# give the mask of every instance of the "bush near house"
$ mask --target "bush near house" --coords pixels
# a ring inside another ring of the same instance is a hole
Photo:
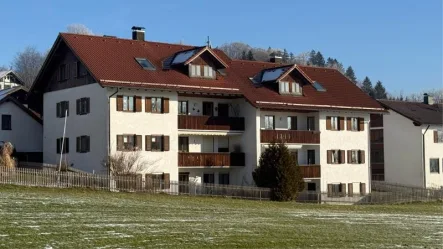
[[[253,174],[253,178],[258,187],[271,188],[271,199],[277,201],[288,201],[295,200],[300,192],[304,189],[304,183],[300,169],[296,161],[285,144],[281,143],[277,144],[272,143],[262,154],[259,161],[259,167],[254,170]]]

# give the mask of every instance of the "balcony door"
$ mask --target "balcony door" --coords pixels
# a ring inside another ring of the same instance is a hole
[[[180,172],[179,175],[179,193],[189,193],[189,172]]]
[[[218,106],[218,116],[223,117],[228,117],[229,115],[229,106],[230,105],[226,104],[219,103]]]
[[[208,116],[214,116],[213,113],[214,106],[213,102],[203,102],[203,115]]]
[[[309,165],[311,165],[315,164],[315,150],[307,150],[307,161]]]
[[[312,131],[316,130],[315,129],[315,117],[307,117],[307,130]]]
[[[179,152],[189,152],[189,138],[187,137],[179,137],[179,138],[178,142],[179,140],[178,148]]]

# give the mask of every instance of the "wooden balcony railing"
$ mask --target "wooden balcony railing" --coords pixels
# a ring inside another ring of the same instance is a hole
[[[261,143],[281,142],[288,143],[295,143],[316,144],[320,144],[320,131],[311,131],[289,130],[261,130]]]
[[[320,178],[321,176],[320,165],[300,165],[301,171],[304,179],[305,178]]]
[[[231,130],[244,131],[244,117],[230,117],[208,116],[200,116],[182,115],[178,115],[178,129],[207,130]]]
[[[178,164],[180,167],[201,166],[245,166],[245,154],[243,153],[231,152],[233,153],[184,153],[180,152],[178,155]]]

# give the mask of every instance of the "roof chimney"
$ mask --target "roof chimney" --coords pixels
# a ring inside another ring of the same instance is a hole
[[[270,62],[275,63],[280,63],[281,65],[282,61],[282,57],[280,56],[275,55],[271,55]]]
[[[433,97],[428,95],[427,93],[424,93],[424,99],[423,103],[429,105],[433,105],[434,103]]]
[[[135,40],[144,41],[145,39],[145,28],[143,27],[133,26],[132,29],[132,39]]]

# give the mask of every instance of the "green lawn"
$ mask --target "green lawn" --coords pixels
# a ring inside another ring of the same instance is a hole
[[[215,198],[100,192],[76,190],[69,190],[0,186],[0,248],[443,248],[443,209],[440,203],[385,206],[340,206],[250,201]]]

